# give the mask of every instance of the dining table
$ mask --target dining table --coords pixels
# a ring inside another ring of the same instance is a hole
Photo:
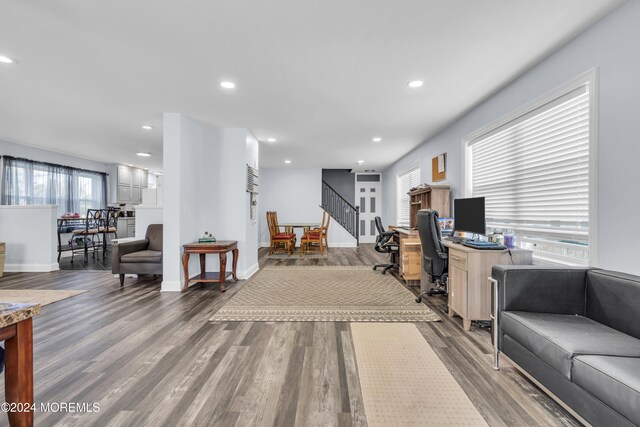
[[[317,228],[321,225],[317,223],[294,222],[289,222],[291,223],[279,223],[278,226],[280,227],[284,227],[286,233],[291,233],[297,228],[302,228],[305,233],[314,228]]]

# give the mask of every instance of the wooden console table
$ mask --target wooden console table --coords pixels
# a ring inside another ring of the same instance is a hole
[[[231,274],[234,281],[237,281],[236,271],[238,255],[237,241],[216,241],[218,242],[204,243],[195,242],[183,245],[183,253],[182,260],[184,272],[185,282],[182,292],[186,292],[190,283],[196,283],[200,282],[209,283],[220,283],[220,289],[222,293],[226,290],[224,284],[229,273],[226,272],[226,253],[231,251],[233,255],[232,270]],[[220,272],[206,272],[206,254],[219,254],[220,268]],[[189,274],[189,259],[191,254],[199,254],[200,260],[200,274],[190,277]]]
[[[5,400],[10,405],[18,405],[18,408],[11,408],[7,414],[10,426],[33,427],[34,415],[31,409],[34,403],[33,366],[33,344],[32,317],[40,313],[40,304],[10,303],[0,303],[0,340],[5,340]],[[13,409],[22,409],[26,407],[28,409],[18,411]]]

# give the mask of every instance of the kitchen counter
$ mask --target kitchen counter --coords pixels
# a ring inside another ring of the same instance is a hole
[[[6,327],[32,317],[40,313],[41,307],[39,304],[15,303],[0,302],[0,328]]]

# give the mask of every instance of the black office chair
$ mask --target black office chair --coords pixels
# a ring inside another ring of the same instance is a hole
[[[416,302],[420,303],[425,294],[429,296],[436,294],[447,294],[446,285],[448,274],[448,253],[447,248],[442,245],[440,229],[438,223],[438,212],[434,210],[420,210],[417,214],[417,225],[421,242],[423,257],[423,269],[429,276],[430,283],[434,285],[426,292],[422,293],[416,298]]]
[[[380,217],[376,215],[375,222],[378,233],[375,244],[375,249],[377,252],[397,255],[399,254],[399,245],[392,239],[395,233],[392,231],[385,231]],[[374,265],[373,270],[377,270],[377,268],[383,268],[382,273],[384,274],[391,269],[398,269],[399,265],[396,263],[389,263],[387,264],[380,264]]]

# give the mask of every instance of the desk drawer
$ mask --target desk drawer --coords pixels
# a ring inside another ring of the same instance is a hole
[[[468,264],[467,253],[453,249],[449,249],[449,263],[451,266],[459,268],[465,271],[469,270],[467,266]]]

